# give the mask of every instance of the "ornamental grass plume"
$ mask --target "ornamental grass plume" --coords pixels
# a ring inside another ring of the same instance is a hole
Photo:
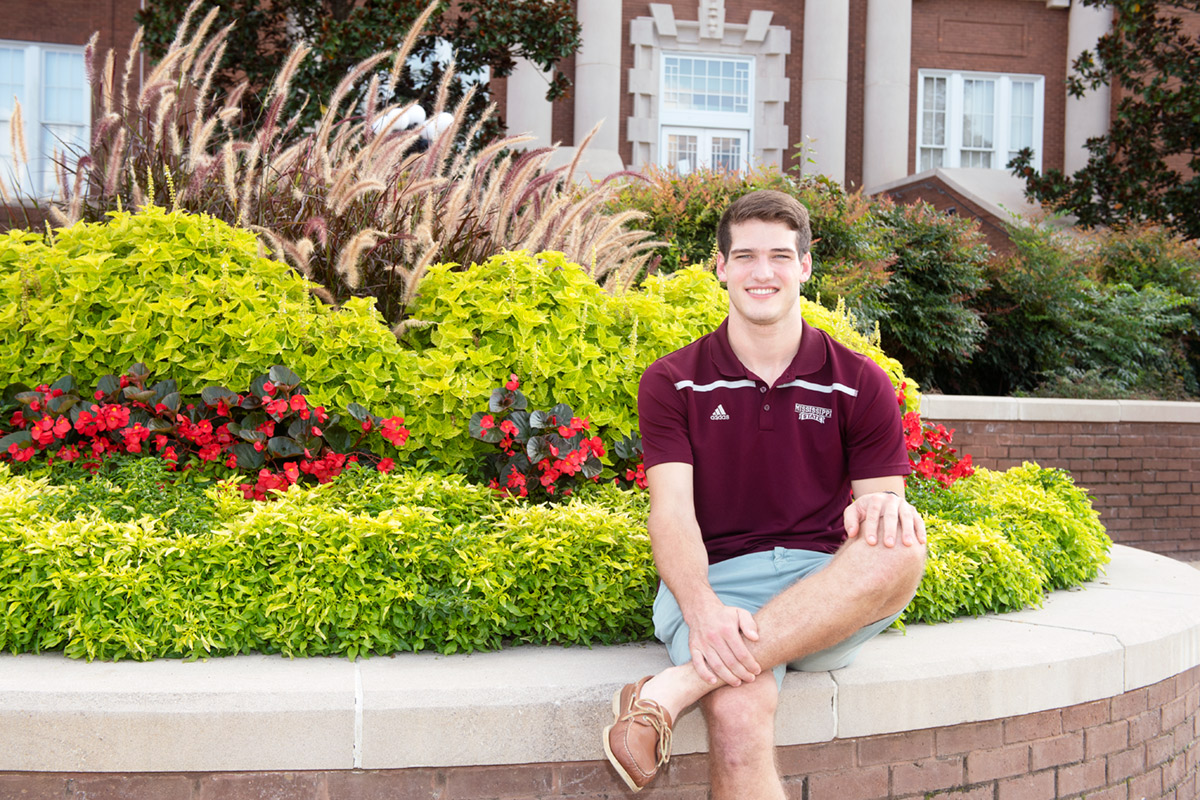
[[[356,65],[323,104],[324,113],[312,130],[299,130],[299,117],[281,118],[297,71],[310,52],[298,43],[269,87],[238,86],[222,97],[214,91],[212,79],[224,55],[230,27],[214,31],[215,7],[194,25],[202,0],[193,0],[168,51],[135,91],[131,55],[117,81],[111,50],[100,64],[94,37],[85,51],[86,71],[100,110],[89,148],[61,179],[62,194],[49,211],[56,226],[101,219],[110,210],[155,204],[210,215],[258,233],[273,255],[319,286],[313,293],[334,304],[355,296],[373,296],[388,323],[400,327],[427,267],[436,263],[475,264],[503,250],[559,250],[614,290],[629,284],[650,257],[650,234],[630,226],[641,215],[631,212],[606,216],[599,211],[617,192],[613,181],[576,186],[579,152],[568,166],[550,167],[554,147],[516,153],[525,138],[509,137],[467,149],[494,107],[469,131],[462,124],[472,93],[450,107],[447,98],[453,67],[446,71],[431,116],[450,120],[446,127],[389,131],[385,124],[411,105],[379,106],[378,98],[391,96],[413,48],[438,4],[431,2],[397,50],[378,53]],[[239,139],[234,124],[242,111],[242,97],[266,87],[265,111],[253,132]],[[139,30],[129,52],[136,52],[142,38]]]

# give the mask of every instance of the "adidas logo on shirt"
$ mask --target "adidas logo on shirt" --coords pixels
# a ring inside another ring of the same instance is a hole
[[[719,404],[710,417],[711,420],[726,420],[730,419],[729,415],[726,412],[722,404]]]

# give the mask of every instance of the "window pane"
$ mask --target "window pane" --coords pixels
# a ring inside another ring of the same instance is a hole
[[[693,135],[669,134],[667,138],[667,166],[674,169],[681,174],[687,175],[697,166],[698,137]]]
[[[746,113],[749,107],[749,80],[750,64],[748,60],[670,56],[665,56],[663,72],[664,80],[663,105],[665,109],[676,111],[702,111]]]
[[[1011,86],[1011,109],[1008,159],[1014,158],[1020,149],[1033,146],[1034,122],[1034,84],[1030,81],[1014,81]]]
[[[24,72],[24,54],[21,49],[6,47],[0,47],[0,119],[7,119],[12,113],[14,96],[21,101],[22,105],[26,105],[23,94],[25,77]]]
[[[990,168],[992,164],[995,126],[995,105],[996,93],[994,80],[966,79],[963,83],[962,149],[960,155],[960,166]]]
[[[946,96],[947,78],[926,76],[923,82],[923,98],[921,140],[921,144],[943,146],[945,142]]]
[[[59,123],[76,125],[85,123],[87,119],[87,97],[82,54],[48,51],[44,53],[43,123]]]
[[[714,136],[712,140],[711,159],[711,167],[715,170],[737,171],[743,166],[742,147],[742,141],[740,137],[732,137]]]

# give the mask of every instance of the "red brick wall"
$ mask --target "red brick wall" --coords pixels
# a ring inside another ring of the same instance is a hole
[[[1167,680],[1108,699],[1013,718],[901,733],[778,748],[778,762],[790,797],[799,800],[1196,800],[1200,795],[1200,670],[1199,666]],[[606,762],[574,762],[550,764],[386,770],[183,774],[161,773],[122,774],[0,773],[0,798],[86,797],[92,800],[124,800],[169,797],[179,800],[240,800],[244,798],[422,800],[549,800],[553,798],[625,798],[631,796]],[[709,793],[706,759],[702,754],[675,757],[665,774],[639,796],[652,800],[707,800]]]
[[[1047,8],[1045,3],[1026,0],[913,0],[913,21],[910,114],[909,174],[916,173],[915,152],[918,70],[923,68],[1045,75],[1043,146],[1042,169],[1063,167],[1066,92],[1064,83],[1068,62],[1067,48],[1068,10]]]
[[[1175,423],[1121,423],[961,421],[936,420],[955,430],[953,444],[962,453],[971,453],[974,463],[993,469],[1005,469],[1028,461],[1069,470],[1077,483],[1090,491],[1112,538],[1119,543],[1186,560],[1200,560],[1200,425]]]

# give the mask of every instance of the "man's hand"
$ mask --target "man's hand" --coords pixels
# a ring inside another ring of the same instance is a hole
[[[924,523],[919,513],[899,495],[887,490],[866,493],[859,496],[844,512],[844,523],[848,539],[861,535],[870,546],[882,543],[885,547],[894,547],[898,541],[905,546],[924,544],[926,540]]]
[[[689,645],[695,670],[702,679],[711,684],[723,683],[734,686],[753,681],[762,669],[747,648],[745,640],[757,641],[759,636],[756,624],[750,612],[740,608],[723,605],[715,596],[698,614],[686,619],[689,629]]]

